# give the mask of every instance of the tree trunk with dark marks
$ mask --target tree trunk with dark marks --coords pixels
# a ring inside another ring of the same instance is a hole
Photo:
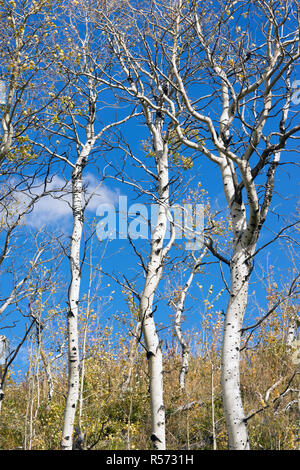
[[[162,450],[166,449],[165,438],[165,410],[163,398],[163,359],[162,355],[161,344],[156,330],[156,326],[153,315],[153,304],[154,296],[162,274],[163,265],[163,261],[170,247],[170,242],[164,249],[163,245],[166,232],[168,217],[169,191],[168,158],[168,144],[163,140],[160,124],[159,122],[156,127],[152,126],[152,132],[153,140],[156,156],[156,160],[158,179],[158,212],[156,224],[152,234],[150,258],[147,267],[146,277],[140,303],[140,318],[147,354],[149,369],[150,382],[149,386],[150,396],[151,420],[152,424],[151,429],[151,440],[155,449]]]
[[[249,449],[249,445],[247,429],[243,407],[240,386],[240,353],[241,331],[245,311],[247,306],[248,290],[248,281],[250,273],[250,268],[246,261],[247,255],[241,246],[237,246],[231,261],[231,285],[230,296],[225,317],[222,353],[222,380],[223,398],[226,422],[229,439],[229,449],[234,450],[245,450]]]
[[[67,319],[68,349],[68,389],[65,409],[62,440],[61,445],[63,450],[72,450],[73,431],[75,416],[79,393],[79,361],[78,328],[78,309],[80,285],[81,280],[80,263],[80,247],[83,227],[82,174],[82,163],[80,160],[74,169],[72,176],[72,200],[73,222],[73,227],[71,239],[70,259],[71,281],[69,288],[69,299],[68,297],[69,309]]]

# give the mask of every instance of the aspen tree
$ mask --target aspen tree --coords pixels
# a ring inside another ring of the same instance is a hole
[[[248,10],[246,4],[231,5],[226,13],[218,2],[210,15],[207,10],[209,3],[198,8],[195,3],[189,12],[181,1],[174,10],[176,17],[174,31],[174,44],[170,56],[174,78],[174,85],[179,92],[182,104],[192,120],[207,129],[206,137],[216,150],[205,144],[205,138],[200,142],[187,138],[175,112],[175,103],[170,103],[171,114],[180,140],[192,149],[197,149],[219,168],[223,184],[224,193],[230,213],[233,229],[232,253],[229,259],[222,260],[230,267],[230,294],[226,312],[224,327],[222,361],[222,377],[223,397],[229,440],[229,449],[249,449],[247,427],[241,398],[239,365],[240,357],[240,340],[244,316],[247,305],[249,281],[252,272],[258,238],[269,211],[272,198],[276,171],[288,140],[299,131],[300,125],[289,123],[288,115],[292,102],[291,73],[299,57],[299,26],[297,18],[297,4],[290,12],[285,3],[281,1],[280,10],[275,10],[275,4],[262,1]],[[192,98],[185,83],[186,78],[182,66],[184,61],[178,52],[179,45],[188,27],[192,33],[186,43],[197,44],[203,58],[200,67],[202,75],[208,71],[215,77],[220,100],[218,120],[212,119],[203,105],[201,109]],[[263,39],[247,45],[250,49],[245,54],[246,35],[241,32],[241,25],[236,26],[236,33],[230,35],[235,14],[247,16],[256,15],[261,19],[261,26],[265,20],[269,26],[264,29]],[[281,86],[281,107],[275,122],[272,110],[276,105],[273,95],[279,82]],[[256,178],[267,168],[262,199],[259,198]],[[252,98],[254,107],[252,119],[246,114],[247,101]],[[239,132],[243,133],[242,146],[239,150],[233,143]],[[267,124],[272,120],[272,132]],[[255,162],[255,153],[259,153],[259,159]],[[289,26],[288,21],[293,17],[293,24]],[[278,141],[272,142],[276,135]]]
[[[95,23],[105,36],[109,49],[117,62],[119,73],[114,76],[104,75],[99,81],[117,91],[133,104],[144,117],[151,141],[151,149],[149,153],[154,160],[155,168],[155,173],[138,158],[130,153],[134,161],[155,182],[156,192],[143,189],[138,181],[128,181],[129,184],[137,188],[141,192],[151,197],[157,205],[157,216],[151,232],[150,253],[147,261],[142,261],[145,277],[143,289],[139,295],[139,323],[137,327],[137,332],[141,329],[144,341],[149,370],[149,382],[151,421],[151,439],[154,449],[162,450],[166,449],[165,424],[165,409],[163,397],[163,360],[161,342],[158,335],[154,311],[154,298],[162,276],[165,259],[174,242],[175,234],[173,219],[170,212],[170,186],[169,167],[170,153],[169,144],[173,127],[172,123],[165,124],[165,115],[160,110],[164,103],[168,98],[168,68],[160,75],[156,74],[154,63],[148,62],[144,68],[142,64],[143,49],[145,51],[151,46],[144,35],[143,24],[140,29],[135,14],[135,9],[129,4],[111,4],[111,9],[105,9],[95,12]],[[142,52],[135,50],[135,42],[130,44],[132,36],[141,42]],[[165,241],[168,221],[171,226],[171,236],[169,242]],[[159,34],[155,27],[149,26],[152,30],[155,44],[155,35]],[[123,176],[121,182],[126,181]],[[155,109],[153,113],[153,104]]]
[[[136,18],[136,41],[131,46],[129,40],[119,56],[122,61],[127,55],[131,64],[135,59],[135,44],[145,45],[147,35],[155,39],[155,46],[148,47],[144,58],[137,63],[145,74],[149,66],[154,77],[164,73],[164,64],[170,65],[169,74],[164,74],[167,81],[167,88],[173,90],[160,106],[147,96],[147,104],[171,121],[182,144],[204,156],[213,164],[220,175],[232,226],[232,245],[229,257],[225,256],[208,242],[211,253],[228,266],[230,271],[229,296],[224,325],[222,361],[222,379],[223,397],[230,449],[237,450],[249,449],[247,425],[243,408],[240,384],[240,344],[244,318],[247,306],[249,283],[257,250],[257,243],[270,208],[274,191],[275,176],[286,148],[293,143],[300,128],[296,122],[297,110],[291,110],[295,101],[292,79],[296,64],[300,56],[299,43],[299,10],[297,4],[289,5],[285,2],[267,2],[263,0],[254,4],[230,2],[224,10],[223,2],[185,3],[180,0],[176,2],[162,1],[153,1],[149,7],[143,4],[138,11],[131,2],[128,8]],[[251,31],[251,20],[254,16],[261,26],[257,38]],[[161,39],[149,32],[154,25],[160,31]],[[188,131],[191,127],[196,130],[194,136]],[[143,97],[143,90],[138,96]]]
[[[83,9],[77,9],[76,5],[68,5],[63,10],[67,19],[55,22],[60,34],[60,41],[56,43],[56,34],[49,41],[53,61],[48,79],[44,86],[51,100],[39,115],[39,122],[44,134],[48,136],[48,142],[36,135],[28,141],[53,162],[64,164],[71,175],[66,177],[57,191],[62,198],[71,195],[69,203],[72,211],[72,225],[68,255],[70,279],[68,290],[67,334],[68,338],[68,378],[67,393],[62,433],[61,448],[65,450],[72,450],[74,425],[80,388],[78,320],[82,266],[82,254],[81,249],[84,226],[84,218],[85,210],[94,193],[87,195],[84,183],[85,171],[91,157],[97,148],[97,144],[101,142],[103,151],[107,149],[103,137],[108,134],[109,130],[122,124],[131,118],[131,114],[123,113],[124,117],[99,126],[98,122],[100,110],[99,97],[102,90],[97,81],[98,70],[93,68],[93,62],[106,60],[105,51],[97,49],[91,30],[89,13]],[[73,149],[70,155],[65,150],[65,144]],[[104,176],[102,175],[96,190],[100,190]],[[73,20],[77,25],[73,29]],[[101,174],[104,170],[104,165],[102,165]]]

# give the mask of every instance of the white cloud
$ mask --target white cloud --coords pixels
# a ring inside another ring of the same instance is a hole
[[[39,200],[35,204],[32,211],[28,214],[24,220],[27,226],[38,228],[51,225],[65,225],[65,229],[70,224],[72,215],[71,206],[72,196],[70,183],[65,181],[61,176],[54,176],[47,184],[47,192],[51,191],[51,194],[44,196]],[[93,174],[88,173],[83,180],[85,190],[84,199],[88,204],[86,210],[96,215],[96,210],[99,205],[105,203],[116,204],[118,200],[119,192],[110,190],[105,184],[99,182]],[[23,192],[18,194],[18,200],[23,206],[28,204],[32,196],[41,194],[44,187],[42,181],[40,186],[29,192]]]

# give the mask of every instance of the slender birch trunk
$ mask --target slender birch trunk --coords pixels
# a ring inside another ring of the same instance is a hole
[[[76,165],[73,171],[72,178],[72,198],[73,226],[71,240],[70,259],[71,281],[69,288],[69,294],[68,298],[69,308],[67,319],[68,349],[68,389],[64,415],[63,430],[61,446],[63,450],[72,450],[72,443],[74,422],[79,393],[79,355],[78,332],[78,311],[80,284],[81,280],[80,259],[80,248],[83,226],[82,177],[83,162],[80,160]]]
[[[169,192],[168,157],[168,145],[163,141],[161,129],[153,129],[152,127],[154,147],[156,155],[156,159],[159,189],[158,187],[158,204],[159,202],[157,221],[152,236],[150,258],[147,266],[147,270],[145,282],[140,302],[140,319],[147,353],[150,381],[150,396],[151,418],[152,423],[151,430],[151,438],[154,448],[160,450],[165,450],[165,410],[163,398],[163,360],[161,346],[157,332],[155,322],[153,316],[153,303],[155,292],[161,278],[162,272],[162,263],[170,244],[164,250],[163,245],[167,226],[168,216]]]
[[[85,130],[86,134],[86,143],[82,144],[78,138],[77,128],[74,131],[76,136],[77,148],[81,148],[74,165],[68,160],[72,167],[72,201],[73,223],[70,252],[70,265],[71,279],[68,296],[68,304],[69,308],[67,318],[68,352],[68,389],[64,417],[61,447],[64,450],[72,450],[73,432],[77,405],[79,396],[80,378],[79,365],[80,367],[79,354],[78,323],[78,314],[79,296],[81,280],[81,270],[80,249],[82,237],[85,205],[83,199],[83,172],[90,154],[94,147],[96,141],[109,129],[125,122],[135,114],[127,116],[123,119],[107,125],[95,136],[94,127],[96,112],[97,95],[95,85],[95,80],[90,79],[88,83],[89,95],[89,106],[88,117]]]
[[[211,363],[211,393],[212,413],[212,426],[213,446],[213,450],[217,450],[216,430],[215,421],[215,407],[214,402],[215,398],[214,389],[214,366],[212,360]]]
[[[156,330],[156,326],[153,317],[152,307],[153,301],[153,294],[151,294],[151,273],[147,280],[141,302],[141,309],[143,320],[143,330],[147,353],[150,381],[149,387],[150,391],[151,427],[151,438],[154,448],[158,450],[165,450],[165,410],[163,398],[163,362],[161,346]]]
[[[190,350],[189,345],[184,336],[181,327],[182,318],[182,314],[184,310],[185,299],[187,291],[191,283],[194,276],[194,270],[193,270],[181,293],[179,302],[176,307],[175,318],[174,326],[176,335],[181,347],[181,356],[182,358],[180,371],[179,376],[179,385],[182,392],[185,390],[185,381],[189,366],[189,362]]]
[[[288,320],[288,326],[286,335],[285,342],[288,347],[291,347],[297,336],[297,325],[296,320],[293,315],[289,315]]]
[[[195,261],[192,271],[189,277],[180,293],[180,297],[178,302],[175,306],[176,309],[175,314],[175,320],[174,324],[175,330],[176,335],[181,347],[181,353],[182,359],[180,372],[179,377],[179,383],[181,391],[184,391],[185,389],[186,376],[188,372],[189,365],[190,349],[189,345],[184,336],[181,327],[182,319],[182,315],[184,311],[185,305],[185,301],[187,293],[192,283],[197,270],[201,264],[203,258],[207,251],[205,247],[203,251],[200,255]]]

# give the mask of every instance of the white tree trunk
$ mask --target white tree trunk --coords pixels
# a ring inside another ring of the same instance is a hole
[[[159,339],[156,331],[156,327],[153,316],[153,301],[154,293],[158,283],[160,275],[159,273],[161,263],[160,259],[151,259],[148,265],[148,273],[146,279],[143,293],[141,299],[140,305],[141,319],[146,349],[149,368],[150,383],[149,384],[150,398],[151,420],[152,424],[151,429],[151,438],[154,448],[160,450],[165,450],[165,411],[163,399],[163,364],[161,347]]]
[[[162,266],[163,260],[171,244],[164,248],[163,247],[168,218],[169,188],[168,163],[168,149],[167,144],[163,142],[161,130],[153,130],[154,147],[156,152],[156,159],[158,179],[159,186],[158,191],[159,195],[158,200],[159,203],[158,214],[155,228],[152,234],[150,259],[149,259],[144,287],[141,297],[140,306],[140,319],[147,352],[147,357],[149,366],[150,386],[150,400],[152,425],[151,434],[151,438],[154,448],[160,450],[165,450],[165,409],[163,399],[163,360],[161,346],[156,329],[155,322],[153,316],[153,299],[162,274]]]
[[[80,285],[81,280],[80,265],[80,247],[82,234],[83,224],[82,191],[82,164],[80,161],[74,169],[72,177],[72,199],[73,221],[73,227],[71,241],[70,258],[71,280],[69,288],[69,309],[67,317],[68,351],[68,389],[64,417],[63,430],[61,446],[63,450],[72,450],[73,431],[76,409],[79,393],[79,355],[78,332],[78,309]]]
[[[180,300],[176,306],[175,319],[174,326],[176,335],[181,347],[181,355],[182,359],[180,371],[179,376],[179,384],[181,391],[185,391],[185,381],[189,366],[189,362],[190,350],[189,345],[184,336],[181,328],[182,316],[184,309],[185,300],[186,294],[192,282],[194,275],[194,269],[189,278],[181,292],[180,296]]]
[[[181,350],[182,360],[180,372],[179,377],[179,383],[181,391],[184,391],[185,389],[186,376],[188,372],[189,364],[190,349],[188,343],[184,337],[181,327],[182,320],[182,316],[185,306],[185,301],[187,293],[192,283],[197,270],[199,268],[202,259],[207,252],[207,248],[204,248],[203,251],[196,260],[191,273],[180,293],[180,297],[178,302],[175,306],[176,310],[175,315],[175,323],[174,321],[175,332],[181,346]]]
[[[229,450],[249,450],[249,445],[247,429],[247,425],[243,408],[240,387],[240,349],[241,331],[245,310],[247,305],[249,268],[246,261],[248,256],[238,243],[231,264],[231,286],[230,297],[227,308],[224,326],[224,330],[222,352],[222,382],[224,409],[229,439]]]
[[[285,342],[288,347],[291,347],[297,336],[297,325],[296,320],[291,314],[288,319],[288,325]]]

